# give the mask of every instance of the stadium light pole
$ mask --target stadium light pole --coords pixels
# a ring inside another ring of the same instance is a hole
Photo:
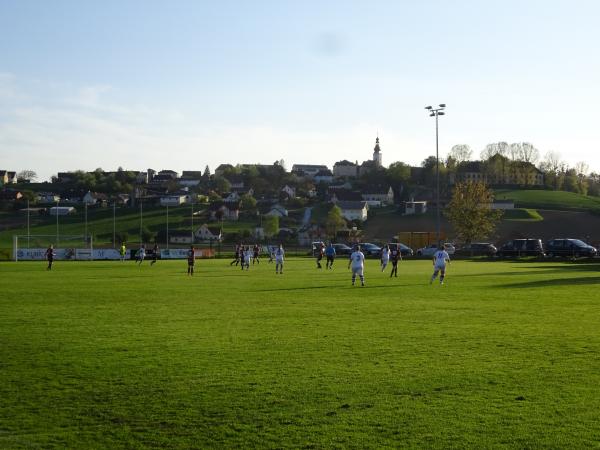
[[[439,144],[438,117],[445,114],[444,109],[445,111],[446,104],[443,103],[438,105],[437,107],[428,106],[424,108],[429,112],[429,117],[435,117],[436,145],[436,237],[438,248],[441,242],[440,233],[440,189],[439,166]]]
[[[194,234],[193,229],[194,211],[194,205],[192,201],[191,204],[191,243],[193,246],[194,242]]]
[[[88,233],[87,231],[88,227],[88,223],[87,216],[88,205],[87,201],[85,202],[84,203],[84,208],[85,224],[85,228],[84,239],[87,245],[87,237]]]
[[[59,201],[57,201],[56,204],[56,245],[57,249],[59,245],[59,212],[58,207],[59,209]]]
[[[143,225],[143,202],[141,196],[140,199],[140,241],[140,247],[143,243],[143,236],[142,238],[143,231],[142,233]]]
[[[113,248],[116,248],[116,200],[114,200],[113,203]]]
[[[166,209],[166,243],[167,251],[169,248],[169,205],[167,202]]]
[[[27,201],[27,234],[28,238],[27,243],[28,241],[28,250],[30,247],[30,202],[28,198]]]

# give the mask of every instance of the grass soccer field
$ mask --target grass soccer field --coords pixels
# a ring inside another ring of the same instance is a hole
[[[397,280],[379,272],[376,260],[368,260],[365,272],[367,287],[352,287],[345,261],[338,260],[334,271],[316,270],[312,259],[287,260],[284,276],[274,276],[274,265],[264,262],[243,273],[225,260],[197,261],[197,276],[187,278],[185,261],[160,261],[154,266],[112,262],[56,262],[54,271],[46,273],[44,262],[0,263],[0,448],[290,448],[470,448],[509,447],[582,448],[600,446],[600,265],[553,262],[452,262],[445,286],[427,284],[432,268],[428,261],[402,261]]]

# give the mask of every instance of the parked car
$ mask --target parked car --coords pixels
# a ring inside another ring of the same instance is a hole
[[[336,252],[336,255],[350,255],[352,252],[352,248],[345,244],[341,243],[335,243],[337,244],[332,244]]]
[[[381,253],[381,247],[371,243],[359,243],[361,250],[365,256],[370,256],[379,257]]]
[[[546,255],[549,257],[553,257],[557,256],[577,258],[582,257],[594,257],[597,253],[597,249],[590,245],[578,239],[554,239],[546,242]]]
[[[515,239],[505,243],[498,249],[497,256],[501,257],[516,256],[533,256],[544,257],[544,248],[541,239]]]
[[[416,250],[417,256],[428,257],[432,257],[438,249],[437,244],[431,244],[427,246]],[[449,255],[453,255],[456,249],[453,244],[449,243],[444,243],[443,245],[444,249]]]
[[[463,256],[487,256],[491,257],[496,255],[497,249],[493,244],[489,243],[471,243],[464,246],[458,249],[456,249],[455,254]]]
[[[387,245],[389,246],[390,250],[394,249],[399,248],[401,253],[402,257],[410,257],[414,255],[414,253],[412,249],[404,244],[400,243],[388,243]]]

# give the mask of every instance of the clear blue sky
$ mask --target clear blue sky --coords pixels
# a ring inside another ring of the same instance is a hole
[[[434,124],[422,108],[429,104],[448,103],[447,115],[440,122],[440,153],[444,156],[453,144],[469,144],[477,156],[486,143],[530,141],[542,152],[557,151],[571,164],[585,160],[592,170],[600,171],[598,109],[600,102],[600,62],[598,57],[600,1],[479,1],[299,2],[103,1],[99,2],[2,0],[0,10],[0,169],[34,169],[45,179],[59,170],[127,167],[131,169],[201,169],[224,162],[272,162],[283,157],[289,168],[294,163],[333,163],[339,159],[362,160],[370,158],[376,134],[381,138],[384,165],[399,160],[416,165],[435,151]]]

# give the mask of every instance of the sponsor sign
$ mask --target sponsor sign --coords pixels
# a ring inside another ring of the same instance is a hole
[[[187,256],[189,249],[161,249],[160,252],[160,259],[187,259]],[[208,249],[195,249],[194,252],[196,258],[207,258],[214,257],[214,250]]]
[[[113,249],[90,249],[58,248],[53,250],[55,254],[54,259],[59,260],[120,260],[120,255],[119,250]],[[46,260],[46,248],[31,248],[29,249],[18,249],[16,253],[17,260]],[[125,259],[130,259],[131,255],[131,251],[127,249]]]

